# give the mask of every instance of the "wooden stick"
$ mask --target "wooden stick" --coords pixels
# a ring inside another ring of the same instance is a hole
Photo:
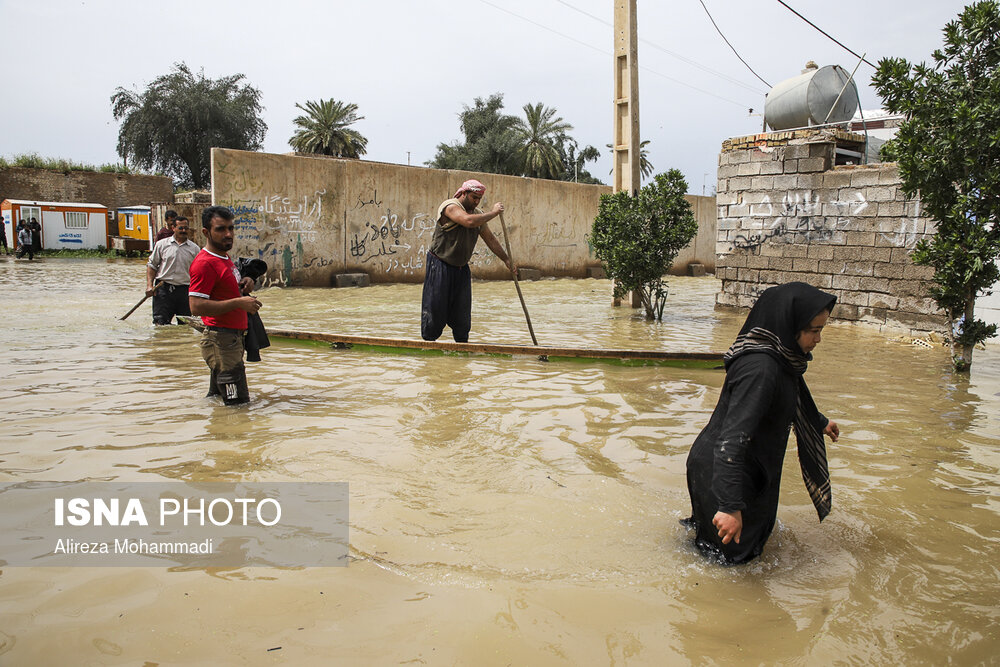
[[[119,319],[124,321],[148,299],[150,295],[146,295],[137,303],[124,315]],[[162,281],[155,283],[152,289],[154,293],[163,283]]]
[[[537,346],[539,345],[535,335],[527,308],[519,285],[517,273],[515,270],[512,275],[516,289],[526,320],[529,332],[534,345]],[[505,223],[503,212],[501,211],[499,216],[504,237],[509,264],[514,264],[509,241],[509,235]]]

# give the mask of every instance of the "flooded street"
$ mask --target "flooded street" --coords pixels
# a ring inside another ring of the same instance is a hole
[[[724,377],[721,371],[509,359],[383,355],[277,343],[248,368],[251,406],[231,409],[205,398],[209,374],[197,348],[198,334],[186,327],[152,328],[148,302],[124,322],[118,320],[143,294],[145,265],[139,260],[7,260],[0,259],[4,381],[0,391],[0,481],[317,481],[350,483],[350,564],[346,568],[191,570],[159,568],[3,568],[0,578],[0,665],[334,664],[591,665],[730,664],[996,664],[1000,650],[1000,580],[996,559],[1000,529],[1000,345],[976,351],[971,377],[952,374],[946,349],[910,346],[873,331],[834,323],[826,329],[806,377],[820,410],[840,423],[842,438],[828,447],[835,507],[819,525],[791,450],[786,460],[778,525],[761,559],[746,567],[724,568],[702,561],[678,521],[689,513],[684,464],[689,447],[714,408]],[[714,312],[715,278],[673,278],[663,323],[648,323],[629,308],[612,308],[609,281],[556,279],[521,284],[540,344],[695,351],[725,351],[742,324],[742,315]],[[272,328],[419,338],[420,285],[380,285],[362,289],[263,289],[261,317]],[[472,342],[531,344],[513,284],[475,282]]]

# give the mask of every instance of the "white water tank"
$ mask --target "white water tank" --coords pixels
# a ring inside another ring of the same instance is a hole
[[[774,86],[766,96],[765,107],[765,122],[774,131],[831,123],[850,121],[858,109],[858,97],[856,85],[846,70],[837,65],[820,67],[810,61],[800,75],[783,81]]]

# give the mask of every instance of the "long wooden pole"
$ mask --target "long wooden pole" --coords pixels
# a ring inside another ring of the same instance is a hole
[[[535,335],[527,308],[520,288],[516,271],[512,274],[516,289],[526,320],[528,328],[532,341],[535,346],[539,345]],[[501,225],[504,237],[509,263],[514,264],[509,241],[509,235],[505,223],[503,212],[501,210],[500,217]]]
[[[149,295],[145,295],[143,298],[124,315],[119,319],[123,321],[126,319],[146,301],[149,297]],[[162,281],[155,283],[153,289],[153,293],[162,285]]]

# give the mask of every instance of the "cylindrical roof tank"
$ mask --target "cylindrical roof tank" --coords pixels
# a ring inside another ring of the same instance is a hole
[[[840,66],[834,65],[818,68],[811,61],[801,75],[777,83],[767,95],[765,103],[765,122],[774,131],[823,124],[849,121],[857,111],[858,100],[856,84],[852,79],[845,91],[844,86],[850,79],[849,73]]]

